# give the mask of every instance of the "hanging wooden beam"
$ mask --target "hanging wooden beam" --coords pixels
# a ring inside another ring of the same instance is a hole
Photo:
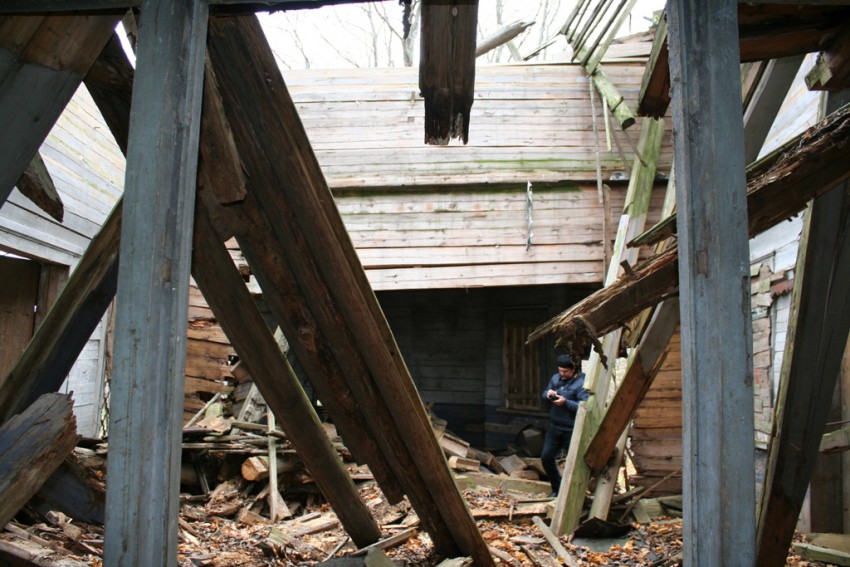
[[[381,532],[359,495],[351,478],[337,454],[291,367],[280,350],[224,245],[212,227],[204,206],[200,205],[196,211],[192,266],[192,272],[199,287],[240,358],[240,362],[246,365],[264,399],[280,422],[283,429],[347,532],[359,548],[380,540]]]
[[[690,565],[753,565],[755,561],[755,502],[752,343],[743,133],[741,91],[727,86],[740,82],[735,0],[673,0],[668,4],[671,81],[673,85],[674,150],[677,157],[676,197],[680,221],[679,252],[683,398],[684,562]],[[704,45],[725,46],[709,54]]]
[[[331,370],[345,369],[345,381],[359,406],[363,406],[365,420],[424,524],[429,522],[436,548],[458,549],[482,565],[493,565],[492,558],[454,482],[419,397],[348,236],[272,54],[255,17],[217,18],[212,21],[209,45],[211,59],[238,148],[243,149],[242,158],[252,182],[241,212],[269,227],[271,239],[255,239],[254,224],[248,224],[249,234],[235,234],[267,297],[267,302],[294,348],[303,343],[298,358],[317,369],[321,363]],[[329,377],[319,372],[307,373],[316,388]],[[390,426],[374,427],[381,415],[390,417]],[[294,298],[287,298],[279,283],[296,291]],[[389,445],[393,435],[402,443]],[[408,459],[406,468],[399,458]]]
[[[0,521],[4,527],[38,490],[62,462],[73,450],[79,439],[76,429],[76,420],[72,411],[73,403],[68,395],[54,393],[44,395],[23,412],[15,416],[0,427],[0,504]]]
[[[61,198],[40,155],[37,151],[32,160],[23,173],[16,184],[21,193],[54,219],[61,223],[64,217],[64,208]]]
[[[425,104],[425,144],[446,145],[453,137],[462,140],[464,144],[468,142],[471,109],[474,99],[475,67],[478,0],[424,0],[421,4],[419,87]]]
[[[115,15],[68,16],[64,15],[25,15],[0,17],[0,115],[3,125],[0,135],[0,206],[4,203],[14,186],[36,154],[38,149],[80,84],[82,79],[108,39],[119,18]]]
[[[168,0],[145,0],[142,5],[136,80],[133,89],[125,189],[125,216],[122,228],[120,253],[123,258],[119,271],[110,420],[110,458],[107,487],[104,563],[117,566],[148,565],[176,565],[183,389],[189,277],[191,257],[191,230],[194,208],[208,6],[205,0],[175,3]]]

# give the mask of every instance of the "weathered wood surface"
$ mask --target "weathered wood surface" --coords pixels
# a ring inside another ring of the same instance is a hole
[[[841,452],[850,449],[850,426],[845,426],[840,429],[824,434],[820,442],[819,451],[824,453]]]
[[[17,187],[22,193],[42,210],[61,223],[64,217],[64,206],[51,177],[40,154],[36,152],[32,160],[18,180]]]
[[[682,353],[683,455],[684,510],[683,517],[684,563],[690,565],[755,565],[755,525],[752,511],[755,505],[753,385],[746,189],[741,91],[727,86],[740,81],[737,14],[738,4],[735,0],[672,0],[668,5],[671,83],[676,86],[673,90],[674,149],[676,153],[676,203],[680,213],[679,266]],[[704,45],[724,46],[709,53]]]
[[[770,444],[763,491],[759,508],[757,544],[759,565],[781,565],[784,561],[817,459],[819,445],[824,429],[850,327],[850,255],[850,195],[846,183],[815,199],[805,228],[799,253],[792,302],[792,309],[776,407],[775,435]]]
[[[134,8],[142,5],[143,0],[8,0],[0,6],[0,14],[7,13],[27,13],[85,11],[89,10],[100,11]],[[369,0],[219,0],[212,0],[208,3],[217,7],[216,13],[272,12],[283,10],[301,9],[361,2]]]
[[[46,514],[50,511],[60,511],[80,522],[103,524],[105,520],[105,489],[102,479],[99,479],[91,469],[80,463],[74,454],[70,454],[54,472],[50,478],[26,505],[41,514]]]
[[[534,24],[534,21],[520,20],[507,25],[488,36],[477,42],[475,53],[476,58],[512,40]]]
[[[678,300],[671,298],[660,305],[641,342],[613,398],[605,409],[605,415],[584,456],[586,463],[595,471],[601,470],[609,459],[621,433],[625,430],[652,383],[663,360],[662,356],[679,322],[679,309]]]
[[[850,137],[850,107],[845,107],[829,115],[819,123],[793,139],[757,162],[747,172],[748,181],[747,187],[748,230],[751,237],[802,211],[809,200],[821,195],[850,176],[850,168],[844,158]],[[628,246],[640,246],[654,244],[674,235],[677,231],[676,214],[666,218],[655,227],[634,239]]]
[[[455,0],[444,1],[424,0],[421,4],[419,87],[425,106],[425,123],[424,140],[426,144],[447,145],[451,139],[459,139],[466,143],[469,137],[471,107],[474,101],[476,42],[478,14],[478,0],[459,1]]]
[[[122,227],[120,253],[124,260],[119,268],[110,416],[109,484],[107,488],[104,562],[113,565],[176,565],[177,526],[186,327],[191,256],[191,230],[194,208],[208,4],[203,0],[176,4],[163,0],[143,2],[137,63],[130,122],[125,191],[125,214]]]
[[[210,56],[238,148],[252,148],[241,156],[252,181],[249,196],[257,199],[263,210],[254,212],[276,220],[272,232],[279,246],[265,262],[272,274],[292,270],[301,293],[282,302],[280,290],[266,298],[286,336],[293,338],[293,349],[308,338],[299,328],[303,321],[318,331],[296,353],[303,366],[331,363],[331,370],[343,368],[355,399],[366,409],[365,420],[422,520],[442,554],[451,555],[458,549],[468,553],[484,566],[494,562],[462,499],[453,484],[451,474],[431,430],[425,411],[345,230],[274,59],[255,18],[225,18],[212,20],[209,45]],[[271,244],[236,233],[250,264],[269,254],[261,248]],[[329,375],[307,372],[316,387]],[[256,273],[264,290],[276,290],[271,284]],[[316,346],[324,349],[325,361],[317,358]],[[388,436],[397,435],[401,443],[388,443]],[[343,397],[343,391],[329,391],[331,397]],[[382,412],[389,422],[375,423]],[[285,316],[295,308],[299,318]],[[407,468],[400,453],[407,454]],[[324,403],[330,401],[320,393]]]
[[[119,17],[115,15],[72,16],[68,15],[21,15],[0,17],[0,114],[4,120],[4,126],[0,132],[0,154],[3,158],[0,176],[0,204],[5,202],[14,185],[31,161],[50,130],[81,82],[83,77],[109,37]]]
[[[613,368],[609,362],[615,359],[620,347],[621,330],[616,328],[602,338],[601,344],[596,344],[588,361],[584,386],[590,393],[587,401],[582,404],[584,411],[578,411],[575,420],[575,427],[565,463],[561,486],[552,519],[552,529],[559,534],[571,533],[579,523],[585,495],[591,472],[584,460],[584,454],[597,429],[603,415]],[[622,264],[629,265],[634,264],[638,257],[635,250],[626,248],[625,243],[644,230],[654,185],[657,162],[663,138],[663,122],[655,119],[644,119],[637,151],[644,156],[644,161],[635,159],[632,169],[626,203],[619,225],[612,255],[605,281],[606,287],[616,283],[619,272],[624,269]],[[586,351],[581,350],[582,344],[573,344],[572,355],[584,358]]]
[[[761,5],[757,2],[740,2],[737,9],[739,34],[740,62],[774,59],[820,51],[831,38],[838,34],[849,12],[850,7],[824,3],[789,5]],[[659,117],[667,111],[670,100],[669,78],[670,70],[668,57],[659,56],[653,65],[647,67],[638,107],[640,115]],[[660,45],[659,50],[664,50],[662,43],[666,43],[666,35],[656,36],[656,43]]]
[[[753,236],[801,211],[809,200],[823,194],[836,184],[850,178],[850,165],[846,158],[846,150],[850,137],[850,107],[831,115],[816,127],[796,138],[749,169],[747,202],[749,235]],[[623,277],[613,286],[601,289],[537,329],[528,339],[535,340],[549,332],[555,332],[565,339],[594,333],[599,336],[623,324],[645,308],[678,293],[678,250],[673,248],[653,258]],[[665,220],[664,233],[648,231],[632,242],[636,244],[645,245],[660,241],[672,234],[669,220]]]
[[[362,500],[322,426],[291,367],[281,351],[247,289],[244,282],[202,208],[198,207],[195,224],[193,263],[193,274],[207,297],[219,322],[223,326],[240,356],[240,362],[247,366],[266,402],[280,421],[285,432],[354,542],[361,547],[376,542],[380,537],[380,531]]]
[[[73,449],[79,438],[76,431],[76,421],[72,411],[72,402],[69,396],[61,394],[45,394],[23,412],[6,421],[0,429],[0,464],[0,493],[3,497],[0,506],[0,521],[4,526],[36,492]]]

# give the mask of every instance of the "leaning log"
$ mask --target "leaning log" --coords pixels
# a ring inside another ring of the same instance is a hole
[[[61,223],[64,218],[64,207],[60,196],[40,154],[36,153],[32,160],[18,180],[17,186],[21,193],[54,219]]]
[[[748,194],[747,199],[749,235],[754,236],[802,211],[810,200],[825,193],[831,188],[850,178],[850,163],[846,158],[847,147],[850,142],[850,108],[845,106],[753,166],[748,172]],[[678,293],[678,250],[671,248],[625,275],[613,285],[599,290],[539,327],[529,337],[528,341],[534,341],[549,333],[556,333],[560,341],[582,341],[589,345],[598,337],[625,324],[644,309]],[[657,242],[676,233],[675,229],[650,239],[637,238],[633,242],[643,245]]]
[[[46,394],[24,411],[7,421],[0,429],[0,516],[0,525],[5,526],[28,500],[40,489],[42,485],[71,452],[79,439],[76,430],[76,420],[72,411],[73,404],[70,396],[62,394]]]

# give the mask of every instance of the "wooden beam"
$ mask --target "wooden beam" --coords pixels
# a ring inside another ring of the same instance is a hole
[[[784,564],[798,517],[815,464],[850,327],[850,192],[845,184],[816,199],[808,215],[799,251],[791,314],[775,412],[775,435],[770,444],[764,487],[758,513],[758,564],[766,567]]]
[[[561,487],[553,515],[552,528],[556,533],[563,534],[570,532],[578,525],[591,472],[584,459],[586,449],[597,430],[603,414],[613,366],[606,362],[615,359],[620,345],[621,329],[615,329],[604,337],[599,348],[595,348],[587,364],[587,377],[583,385],[591,394],[583,405],[585,411],[577,411],[575,425],[564,468]],[[637,261],[636,251],[627,249],[624,244],[644,228],[654,184],[655,171],[664,131],[663,120],[644,119],[637,150],[644,156],[645,162],[635,159],[625,203],[625,208],[620,221],[611,262],[605,279],[606,287],[615,284],[623,262],[629,265]],[[582,356],[582,351],[573,351]]]
[[[822,437],[819,446],[819,452],[826,453],[842,452],[850,449],[850,425],[846,425],[838,430],[826,433]]]
[[[670,82],[668,44],[667,36],[668,32],[666,10],[660,19],[656,28],[651,52],[644,73],[638,98],[637,109],[637,115],[658,118],[662,117],[666,114],[670,99]]]
[[[54,219],[61,223],[64,217],[64,208],[61,198],[39,153],[37,151],[32,160],[23,173],[16,184],[21,193]]]
[[[359,495],[354,484],[327,435],[292,369],[273,337],[230,256],[211,224],[203,205],[196,208],[192,266],[192,273],[215,315],[239,355],[241,363],[245,364],[269,407],[277,418],[289,439],[354,542],[360,548],[380,540],[381,532]]]
[[[419,88],[425,104],[425,144],[446,145],[453,138],[461,139],[464,144],[468,142],[471,108],[474,98],[475,68],[478,0],[424,0],[421,5]]]
[[[277,66],[256,17],[216,18],[212,20],[209,49],[225,108],[250,179],[249,197],[241,208],[247,213],[250,199],[255,198],[253,217],[261,221],[260,213],[275,222],[269,225],[277,245],[263,251],[275,242],[255,239],[250,233],[236,235],[263,288],[272,297],[266,298],[286,336],[290,337],[294,348],[299,342],[308,364],[317,364],[318,353],[330,357],[322,362],[331,369],[342,369],[357,403],[364,408],[366,421],[379,444],[396,434],[402,444],[381,447],[425,526],[430,521],[435,545],[442,553],[455,547],[485,566],[494,562],[459,492],[432,431],[423,406],[386,321],[365,276]],[[308,299],[290,305],[272,283],[284,283],[292,272],[297,299]],[[391,418],[390,426],[382,430],[371,425],[382,412]],[[328,377],[317,373],[309,375],[315,386]],[[289,310],[302,317],[286,322],[283,315]],[[268,270],[257,271],[254,262],[264,262]],[[405,468],[398,458],[408,458],[412,465]]]
[[[804,59],[804,55],[795,55],[779,59],[774,59],[769,62],[757,86],[744,111],[744,127],[745,163],[750,164],[756,160],[792,83]]]
[[[119,201],[104,225],[92,241],[54,304],[13,368],[0,385],[0,424],[22,411],[43,394],[58,391],[80,353],[104,315],[115,294],[118,275],[118,251],[122,217],[122,201]]]
[[[679,322],[679,300],[672,297],[659,305],[636,352],[630,360],[629,366],[613,398],[607,408],[605,415],[584,456],[585,462],[595,471],[600,471],[606,464],[613,452],[620,435],[628,426],[636,410],[652,383],[658,370],[666,348]]]
[[[76,430],[76,420],[72,410],[73,402],[67,394],[45,394],[23,412],[15,416],[0,427],[0,510],[0,521],[4,527],[38,490],[53,472],[72,451],[79,439]]]
[[[42,143],[78,87],[82,79],[108,39],[119,18],[112,14],[87,16],[53,15],[28,15],[0,17],[0,114],[3,124],[0,135],[0,206],[4,203],[15,184],[33,159]]]
[[[120,265],[110,415],[110,461],[107,490],[104,562],[114,566],[176,565],[178,504],[186,327],[191,249],[191,230],[194,208],[208,6],[205,0],[176,3],[166,0],[145,0],[142,5],[136,80],[133,89],[125,189],[125,216],[122,228],[120,254],[126,260]]]
[[[493,34],[483,39],[477,44],[475,52],[476,58],[504,44],[509,42],[534,24],[534,21],[520,20],[504,26]]]
[[[846,148],[850,138],[850,107],[834,113],[818,125],[799,136],[750,168],[747,200],[749,237],[758,234],[804,209],[809,200],[823,194],[836,184],[850,178],[850,165],[846,158]],[[580,336],[586,344],[628,321],[642,310],[678,293],[678,250],[673,248],[652,258],[629,274],[622,277],[615,285],[601,289],[539,327],[529,336],[529,340],[536,340],[550,332],[557,333],[561,340],[573,340]],[[659,242],[676,233],[675,216],[671,216],[632,241],[628,246],[643,245]]]
[[[753,565],[755,560],[755,501],[752,348],[746,196],[740,90],[727,87],[740,82],[737,21],[735,0],[672,0],[668,5],[671,81],[673,85],[674,150],[677,157],[676,200],[680,214],[679,257],[683,396],[684,562],[691,565]],[[725,46],[709,54],[704,45]]]

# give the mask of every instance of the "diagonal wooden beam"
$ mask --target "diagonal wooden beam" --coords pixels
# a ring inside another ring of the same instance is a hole
[[[246,365],[261,393],[314,478],[319,488],[358,547],[370,545],[380,539],[381,532],[359,495],[350,476],[338,456],[292,369],[274,339],[227,250],[216,233],[201,202],[196,208],[192,271],[200,289],[240,357],[240,361]]]
[[[751,237],[802,211],[809,200],[823,194],[836,184],[850,178],[850,165],[846,158],[846,150],[850,141],[850,108],[843,108],[828,117],[818,125],[808,130],[749,169],[747,202],[749,233]],[[643,309],[678,293],[678,250],[673,248],[656,256],[623,277],[612,286],[598,290],[571,308],[543,324],[530,335],[529,340],[536,340],[550,332],[557,333],[564,340],[573,340],[578,336],[588,341],[624,324]],[[657,243],[675,233],[675,216],[671,216],[631,242],[630,246]]]
[[[455,484],[411,378],[349,238],[273,56],[255,17],[214,18],[211,24],[209,50],[225,109],[251,181],[244,211],[253,197],[252,221],[267,217],[274,240],[254,238],[253,234],[235,234],[264,291],[269,294],[268,303],[294,348],[300,343],[306,362],[340,369],[379,444],[388,442],[388,435],[397,435],[401,444],[381,447],[424,524],[429,521],[436,547],[443,551],[460,550],[484,566],[494,562]],[[294,278],[296,304],[289,304],[275,284],[284,284],[291,273]],[[374,420],[383,414],[391,419],[389,426],[373,427]],[[328,376],[307,372],[315,387]],[[302,315],[300,319],[286,318],[286,309]],[[398,459],[406,454],[411,466],[405,468]],[[258,263],[266,262],[265,269],[258,270]]]
[[[104,46],[119,18],[116,14],[82,16],[60,15],[25,15],[0,17],[0,114],[3,126],[0,130],[0,206],[4,203],[15,184],[36,155],[38,149],[80,84],[84,76]]]
[[[478,0],[424,0],[421,5],[419,88],[425,104],[425,132],[424,139],[426,144],[445,145],[453,138],[461,139],[464,144],[468,141],[471,109],[474,99],[475,67]]]
[[[781,372],[779,391],[775,409],[775,434],[770,444],[764,487],[759,508],[757,530],[757,564],[766,567],[784,565],[797,521],[816,461],[839,371],[850,327],[850,191],[845,183],[815,200],[807,217],[799,252],[786,347]]]

